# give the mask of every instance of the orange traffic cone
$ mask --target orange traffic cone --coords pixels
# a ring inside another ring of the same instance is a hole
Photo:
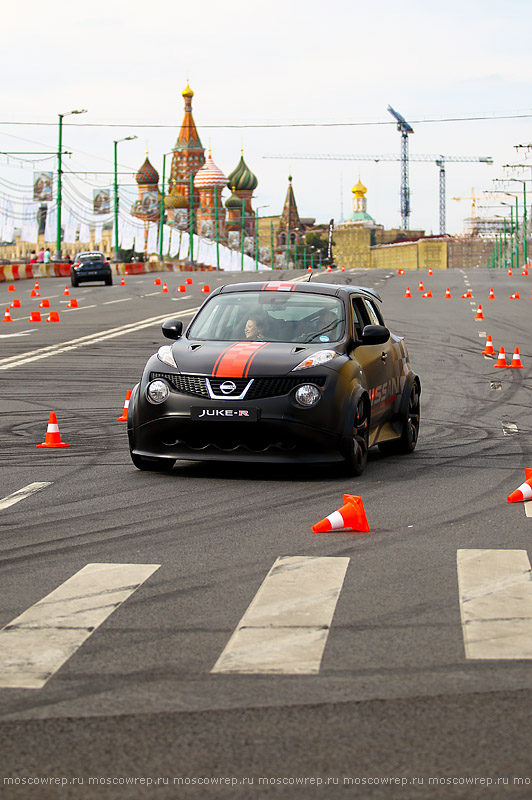
[[[476,320],[486,319],[485,318],[483,314],[481,303],[480,305],[479,303],[477,311],[474,318]]]
[[[468,288],[467,292],[461,295],[461,299],[471,299],[472,297],[471,290],[469,289]]]
[[[59,312],[55,311],[50,311],[48,318],[47,318],[46,322],[50,322],[54,323],[56,322],[60,322]]]
[[[529,274],[528,268],[526,267],[522,270],[521,275],[524,276],[528,276]]]
[[[179,285],[176,291],[179,293],[185,293],[186,291],[186,286],[184,285]]]
[[[36,289],[32,289],[30,293],[30,297],[40,297],[40,294],[38,290]]]
[[[3,322],[11,322],[13,321],[10,314],[9,307],[6,307],[5,310],[5,314],[3,320]]]
[[[206,284],[204,285],[203,285],[200,291],[200,292],[205,293],[210,293],[210,286]]]
[[[41,322],[41,315],[39,311],[31,311],[30,314],[29,322]]]
[[[449,287],[446,288],[446,292],[444,298],[445,299],[452,299],[452,295]]]
[[[126,394],[122,415],[118,418],[117,417],[117,421],[127,421],[128,417],[128,411],[129,403],[132,392],[132,390],[128,390]]]
[[[429,268],[428,273],[429,276],[432,276],[433,275],[433,271],[432,268]]]
[[[188,285],[192,285],[193,283],[193,279],[189,277],[187,277],[185,281],[186,284]]]
[[[160,286],[161,284],[161,279],[157,277],[154,280],[154,285],[156,286]]]
[[[495,296],[493,288],[490,288],[490,290],[489,294],[488,299],[495,299]]]
[[[518,291],[513,294],[509,296],[509,299],[520,299],[520,296]]]
[[[40,289],[40,287],[38,281],[35,281],[35,283],[34,287],[35,291],[39,291]]]
[[[169,290],[168,289],[166,282],[163,284],[162,293],[168,293]]]
[[[406,290],[404,297],[407,298],[412,298],[411,291],[410,292],[410,287],[407,287]]]
[[[532,469],[525,468],[525,482],[522,484],[513,492],[507,497],[507,501],[511,503],[523,501],[527,501],[532,499]]]
[[[8,291],[14,292],[15,290],[16,292],[16,288],[14,284],[9,284],[8,287]]]
[[[513,274],[512,270],[513,269],[509,268],[507,274],[509,275],[507,276],[512,276]]]
[[[122,277],[120,283],[121,286],[125,286],[126,285],[125,283],[125,279],[126,278]]]
[[[46,435],[43,443],[35,445],[38,447],[53,448],[68,447],[71,445],[61,441],[57,420],[55,412],[50,412]]]
[[[401,268],[399,268],[397,272],[398,275],[403,275],[405,274],[405,270]]]
[[[332,268],[330,265],[328,266],[326,271],[328,272],[332,272]]]
[[[48,299],[47,298],[43,298],[43,299],[39,305],[39,308],[50,308],[50,303]]]
[[[63,291],[63,296],[70,296],[70,292],[69,291],[68,286],[65,286],[64,293]]]
[[[422,298],[432,298],[432,293],[430,289],[426,292],[427,293],[422,294]]]
[[[495,355],[495,352],[493,347],[493,343],[491,335],[488,335],[486,341],[485,349],[482,352],[483,355],[487,355],[490,356]]]
[[[342,265],[341,270],[341,272],[345,272],[346,270],[345,271],[345,267],[346,266]]]
[[[307,268],[307,272],[311,272],[313,271],[311,266],[310,266]]]
[[[313,532],[320,533],[336,530],[348,529],[363,532],[370,532],[369,524],[364,509],[361,497],[348,494],[343,494],[343,499],[344,505],[339,509],[326,517],[312,527]]]
[[[522,365],[520,357],[519,349],[520,348],[516,347],[513,354],[512,359],[512,363],[511,361],[510,367],[514,369],[523,369],[523,365]]]
[[[78,302],[76,298],[71,298],[70,302],[67,304],[67,308],[79,308],[79,306]]]
[[[497,361],[494,365],[495,368],[508,368],[509,366],[506,359],[505,351],[502,345],[499,350]]]
[[[424,291],[424,286],[422,280],[420,280],[418,288],[419,291]]]
[[[21,303],[19,299],[17,298],[16,297],[10,305],[11,308],[21,308]]]

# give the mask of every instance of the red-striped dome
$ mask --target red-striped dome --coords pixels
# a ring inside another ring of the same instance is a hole
[[[139,185],[147,185],[154,186],[158,184],[159,180],[159,175],[157,171],[150,162],[147,156],[144,163],[136,174],[136,180]]]
[[[221,189],[226,186],[227,178],[219,168],[215,164],[212,159],[210,152],[205,163],[200,169],[199,169],[194,178],[194,187],[200,189],[217,187]]]

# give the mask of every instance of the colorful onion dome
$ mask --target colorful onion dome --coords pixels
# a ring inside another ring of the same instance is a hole
[[[221,188],[225,187],[227,181],[226,177],[213,161],[209,150],[209,152],[204,165],[199,169],[194,178],[194,187],[198,189],[218,187]]]
[[[354,196],[359,196],[361,197],[366,194],[368,188],[364,186],[361,181],[359,175],[359,178],[357,183],[354,187],[353,185],[352,192],[356,195]]]
[[[150,162],[147,155],[144,163],[136,174],[136,182],[140,185],[157,185],[159,181],[159,175],[157,171]]]
[[[227,187],[231,189],[234,187],[236,191],[254,191],[258,185],[258,180],[245,163],[242,153],[240,161],[236,168],[228,175]]]
[[[232,193],[225,203],[225,207],[228,209],[241,209],[244,203],[244,201],[236,195],[236,188],[234,185],[230,188],[232,189]]]
[[[190,88],[188,78],[187,80],[187,84],[185,88],[182,93],[183,98],[191,98],[195,95],[194,94],[193,90]]]

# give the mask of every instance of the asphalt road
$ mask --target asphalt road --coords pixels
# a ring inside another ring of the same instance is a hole
[[[532,382],[531,277],[480,269],[399,275],[387,270],[323,273],[319,280],[366,285],[381,292],[386,324],[406,338],[411,360],[422,381],[422,417],[418,449],[410,456],[385,457],[372,450],[364,476],[353,480],[331,466],[291,469],[181,463],[169,474],[140,473],[129,460],[125,422],[118,422],[126,392],[138,381],[146,359],[163,342],[159,322],[172,315],[188,320],[204,298],[200,285],[242,280],[240,276],[197,272],[184,294],[175,291],[186,275],[167,275],[168,295],[153,285],[154,275],[127,276],[125,286],[84,285],[72,291],[81,307],[67,310],[62,280],[41,280],[41,293],[60,314],[60,323],[28,323],[40,300],[29,298],[31,281],[17,281],[15,293],[0,284],[0,309],[18,297],[22,307],[10,309],[13,323],[0,324],[0,500],[35,482],[48,482],[40,490],[0,510],[0,625],[4,627],[85,567],[94,563],[154,565],[154,570],[40,689],[0,688],[0,795],[8,798],[281,797],[439,798],[532,797],[530,734],[532,655],[508,657],[502,633],[494,657],[467,658],[461,621],[457,563],[457,551],[528,551],[532,524],[522,504],[508,504],[505,497],[524,480],[523,467],[532,467],[530,405]],[[218,674],[211,671],[275,561],[290,556],[349,559],[319,670],[316,674]],[[372,533],[312,534],[311,525],[342,505],[342,492],[361,495]],[[528,586],[498,603],[497,620],[509,625],[530,623]],[[498,370],[482,353],[488,333],[509,357],[518,346],[524,369]],[[61,436],[70,448],[40,450],[51,411],[56,412]],[[27,779],[63,778],[63,785],[28,784]],[[421,278],[434,297],[422,298],[417,286]],[[486,319],[474,319],[480,301]],[[124,783],[137,777],[153,783]],[[265,277],[245,273],[244,281]],[[224,777],[225,783],[200,783]]]

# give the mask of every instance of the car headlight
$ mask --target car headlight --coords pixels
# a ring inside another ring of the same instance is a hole
[[[298,403],[303,406],[308,407],[314,406],[319,400],[321,396],[319,389],[315,385],[309,384],[303,384],[295,391],[295,398]]]
[[[177,368],[177,365],[173,356],[172,349],[170,345],[162,345],[157,352],[157,356],[161,361],[170,366]]]
[[[320,350],[311,355],[295,367],[294,367],[292,371],[302,370],[307,368],[324,364],[336,357],[338,354],[332,350]]]
[[[149,401],[155,404],[159,404],[165,401],[169,394],[169,388],[166,382],[162,380],[154,380],[147,386],[147,397]]]

